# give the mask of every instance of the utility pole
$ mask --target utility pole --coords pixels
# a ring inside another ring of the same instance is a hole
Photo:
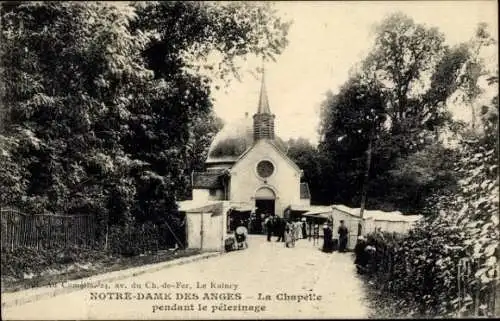
[[[373,140],[375,132],[375,124],[373,124],[370,134],[369,138],[369,142],[367,150],[366,165],[364,177],[363,181],[361,198],[360,211],[360,223],[358,226],[358,236],[362,235],[362,232],[364,225],[363,217],[364,213],[367,194],[369,174],[370,168],[371,167],[372,151]]]

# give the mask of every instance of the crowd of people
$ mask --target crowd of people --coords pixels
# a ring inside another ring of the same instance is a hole
[[[313,241],[315,246],[320,238],[320,225],[307,222],[305,217],[300,220],[290,221],[276,215],[266,215],[262,225],[263,232],[267,235],[267,241],[271,242],[272,237],[276,237],[276,242],[283,242],[287,248],[294,247],[297,240],[302,239],[308,239]],[[346,252],[348,243],[349,230],[342,219],[336,232],[337,236],[335,238],[332,221],[328,221],[323,224],[323,240],[322,251],[326,253],[331,253],[335,251],[342,252]],[[376,250],[373,242],[366,240],[363,236],[359,236],[354,250],[355,258],[354,264],[355,264],[359,273],[367,273],[372,269],[374,253]],[[244,220],[233,220],[232,223],[240,228],[246,225]],[[247,246],[244,238],[241,243],[243,247]],[[238,233],[246,236],[247,232],[243,233]]]
[[[315,245],[319,239],[319,225],[309,222],[309,227],[306,221],[306,218],[302,218],[301,220],[289,221],[284,218],[274,215],[267,215],[263,223],[265,232],[267,235],[267,241],[270,242],[273,236],[277,237],[276,242],[284,242],[286,247],[294,247],[297,240],[302,239],[306,239],[313,240]],[[330,253],[336,250],[340,252],[345,252],[347,248],[348,238],[349,232],[344,222],[345,221],[340,221],[340,225],[337,231],[338,237],[334,239],[332,224],[327,222],[323,226],[323,245],[322,250],[325,252]]]
[[[274,215],[270,215],[265,218],[264,223],[265,232],[267,235],[267,241],[270,242],[273,235],[277,237],[276,242],[284,242],[286,247],[294,247],[297,240],[307,238],[307,231],[306,224],[305,220],[301,221],[288,221],[281,217]]]

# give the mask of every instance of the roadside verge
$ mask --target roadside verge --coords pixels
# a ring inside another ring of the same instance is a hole
[[[72,282],[91,283],[108,283],[147,273],[151,273],[173,266],[181,265],[221,255],[221,252],[209,252],[168,261],[167,262],[157,263],[111,272],[97,275],[77,280],[71,280]],[[71,287],[62,287],[59,283],[59,285],[52,287],[47,286],[38,288],[34,288],[10,293],[2,293],[1,300],[2,308],[20,305],[39,300],[59,295],[82,290],[81,288]]]

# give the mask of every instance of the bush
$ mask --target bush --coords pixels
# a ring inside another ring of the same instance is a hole
[[[135,256],[141,254],[154,252],[158,252],[158,244],[160,236],[160,230],[156,225],[149,223],[141,225],[136,225],[134,224],[122,226],[112,226],[109,228],[108,241],[109,245],[108,247],[111,253],[117,255],[122,255],[128,257]]]
[[[48,269],[59,269],[69,264],[76,263],[96,262],[105,258],[106,252],[75,247],[64,249],[40,249],[28,247],[21,247],[11,251],[2,251],[1,256],[1,263],[2,277],[12,277],[18,279],[24,279],[25,275],[38,275]]]
[[[464,144],[460,158],[456,164],[456,173],[460,179],[458,189],[453,194],[434,197],[432,211],[434,215],[419,223],[407,236],[400,238],[387,234],[370,235],[370,241],[375,244],[377,251],[376,260],[378,268],[370,277],[384,294],[393,298],[393,314],[400,316],[421,316],[425,317],[446,316],[493,316],[491,303],[498,279],[497,267],[499,231],[498,226],[498,155],[492,150],[487,150],[476,144]]]

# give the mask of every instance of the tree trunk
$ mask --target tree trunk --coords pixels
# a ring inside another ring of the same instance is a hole
[[[373,139],[374,133],[374,129],[372,129],[372,131],[370,135],[369,142],[367,150],[366,167],[364,175],[364,177],[362,189],[360,209],[360,224],[358,230],[358,236],[362,235],[362,231],[364,226],[363,222],[363,218],[366,200],[367,194],[368,183],[370,167],[371,167],[372,149]]]
[[[476,114],[474,105],[471,102],[470,108],[471,106],[471,113],[472,117],[471,122],[472,130],[475,134],[476,130]]]

